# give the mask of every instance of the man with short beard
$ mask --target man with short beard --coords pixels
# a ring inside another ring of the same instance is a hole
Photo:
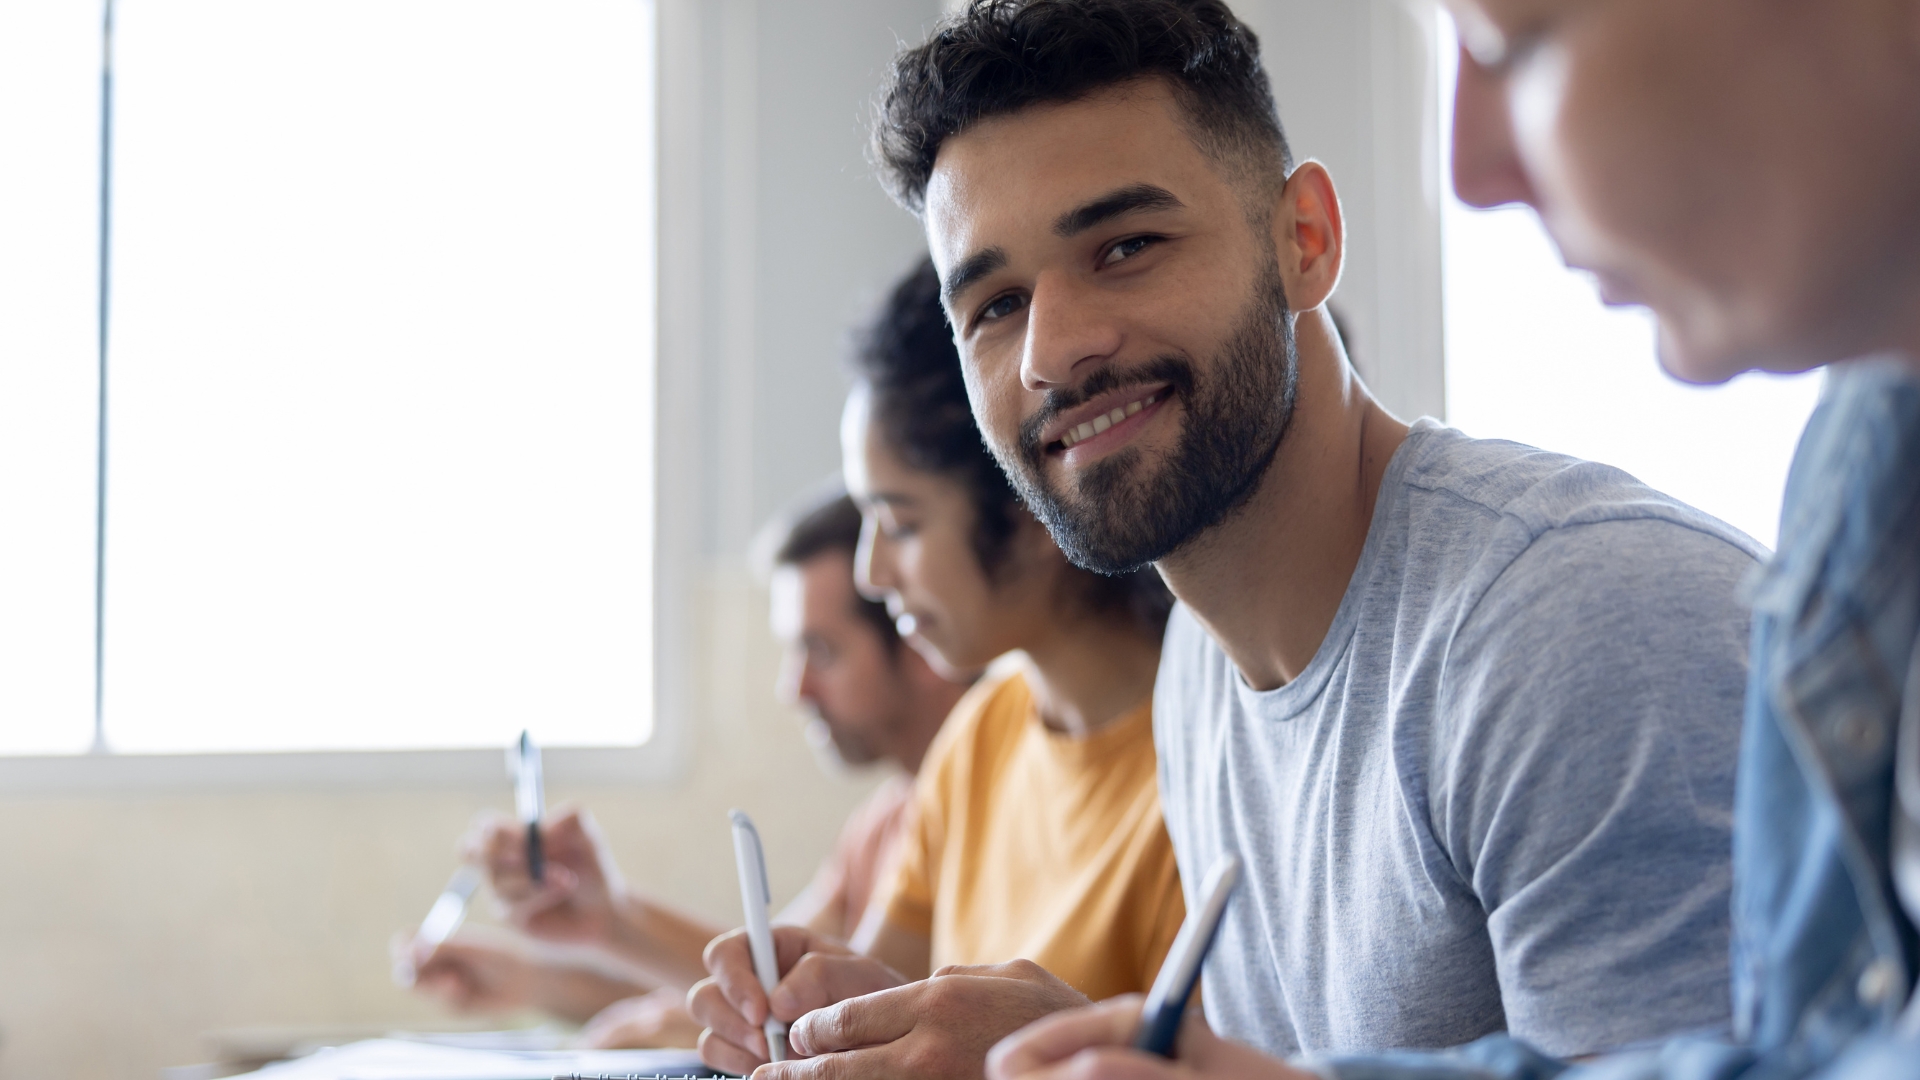
[[[1446,0],[1463,41],[1454,114],[1453,183],[1462,200],[1481,207],[1520,202],[1536,210],[1568,263],[1593,271],[1608,302],[1645,304],[1659,320],[1661,366],[1687,382],[1722,382],[1746,370],[1801,371],[1829,364],[1826,388],[1796,452],[1782,508],[1779,551],[1749,585],[1755,623],[1734,827],[1732,1037],[1684,1037],[1569,1068],[1501,1035],[1446,1054],[1394,1053],[1314,1060],[1308,1074],[1188,1024],[1175,1063],[1128,1050],[1139,1003],[1125,1001],[1052,1017],[997,1047],[988,1073],[996,1080],[1197,1078],[1469,1080],[1563,1076],[1612,1080],[1892,1080],[1920,1072],[1920,543],[1920,114],[1920,0]]]
[[[1205,1012],[1217,1030],[1272,1053],[1450,1046],[1505,1029],[1561,1055],[1591,1054],[1678,1030],[1726,1024],[1730,807],[1748,619],[1736,591],[1761,549],[1736,531],[1609,468],[1389,415],[1351,370],[1325,307],[1340,277],[1345,229],[1333,180],[1319,163],[1291,161],[1253,35],[1216,0],[988,0],[969,6],[896,61],[875,139],[884,180],[924,224],[981,430],[1026,499],[1077,563],[1110,573],[1153,562],[1183,604],[1170,625],[1154,701],[1162,797],[1183,880],[1194,886],[1218,855],[1238,853],[1247,868],[1206,970]],[[795,1042],[820,1051],[856,1046],[871,1026],[854,1000],[800,1019]],[[831,1063],[772,1073],[842,1076]]]

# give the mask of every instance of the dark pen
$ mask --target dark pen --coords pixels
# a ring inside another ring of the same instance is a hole
[[[1222,855],[1213,865],[1199,890],[1200,905],[1188,913],[1147,996],[1133,1043],[1133,1048],[1173,1059],[1176,1040],[1189,1000],[1199,980],[1204,961],[1215,940],[1224,910],[1240,876],[1241,863],[1235,855]]]
[[[528,732],[523,730],[518,742],[514,763],[515,794],[518,817],[526,825],[528,870],[533,883],[544,883],[544,855],[539,828],[544,812],[543,774],[540,751],[531,741]]]

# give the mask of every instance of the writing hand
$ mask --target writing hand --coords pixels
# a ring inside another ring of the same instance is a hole
[[[507,943],[484,940],[472,934],[461,934],[432,947],[420,944],[411,934],[396,934],[390,945],[397,981],[418,992],[439,999],[457,1011],[499,1014],[516,1011],[531,1004],[529,989],[533,982],[533,962],[523,951]]]
[[[979,1078],[989,1049],[1004,1036],[1045,1015],[1087,1004],[1085,997],[1031,961],[1020,960],[992,966],[943,968],[928,979],[850,999],[807,1013],[792,1026],[789,1041],[801,1059],[760,1067],[755,1080],[847,1080],[911,1076],[917,1079]]]
[[[478,819],[461,843],[463,859],[483,870],[508,922],[533,937],[548,941],[605,944],[612,933],[616,905],[627,889],[602,835],[588,813],[578,808],[563,808],[540,824],[546,864],[543,883],[534,883],[527,866],[525,825],[499,814],[487,814]]]
[[[710,977],[695,985],[686,997],[690,1013],[705,1029],[700,1038],[701,1057],[712,1068],[745,1075],[770,1059],[762,1026],[769,1015],[788,1024],[815,1010],[849,998],[900,985],[906,978],[878,961],[854,952],[837,940],[802,927],[775,926],[773,934],[781,980],[770,996],[759,984],[744,930],[736,930],[710,941],[704,957]]]
[[[590,1019],[574,1039],[575,1045],[595,1049],[690,1048],[696,1046],[702,1028],[685,1009],[685,994],[673,988],[662,988],[646,994],[615,1001]]]

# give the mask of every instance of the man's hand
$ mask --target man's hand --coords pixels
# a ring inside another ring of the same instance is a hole
[[[781,980],[770,996],[762,989],[754,969],[745,930],[735,930],[712,940],[704,953],[710,977],[694,985],[686,997],[690,1013],[705,1029],[698,1044],[703,1060],[715,1069],[745,1075],[771,1059],[762,1026],[769,1015],[790,1024],[808,1013],[846,999],[901,985],[907,979],[878,961],[853,952],[840,942],[802,927],[775,926],[773,934]]]
[[[525,825],[496,813],[481,816],[461,843],[463,859],[483,869],[508,921],[531,936],[548,941],[605,945],[612,934],[616,904],[627,888],[595,823],[583,809],[564,808],[540,823],[545,858],[544,883],[534,884],[528,871]]]
[[[755,1073],[756,1080],[846,1080],[850,1078],[979,1078],[989,1049],[1008,1034],[1041,1017],[1088,1004],[1085,997],[1031,961],[1020,960],[992,966],[943,968],[930,979],[848,1000],[807,1014],[792,1026],[789,1040],[799,1060],[767,1066]]]
[[[702,1028],[685,1009],[685,994],[673,988],[661,988],[650,993],[614,1002],[589,1020],[575,1038],[576,1045],[593,1049],[693,1048],[697,1045]]]
[[[1197,1009],[1186,1015],[1176,1045],[1177,1060],[1170,1060],[1131,1049],[1144,1000],[1138,995],[1132,995],[1045,1017],[1004,1039],[986,1057],[987,1080],[1190,1080],[1201,1077],[1231,1077],[1235,1080],[1316,1080],[1315,1076],[1212,1034]]]
[[[534,961],[522,951],[505,942],[493,942],[467,935],[455,936],[434,947],[423,947],[409,934],[396,934],[390,945],[396,983],[441,1000],[457,1011],[496,1014],[513,1012],[532,1005],[530,990],[534,983]]]

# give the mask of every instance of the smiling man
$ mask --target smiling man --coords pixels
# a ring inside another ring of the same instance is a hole
[[[1111,574],[1153,562],[1183,604],[1169,628],[1154,704],[1164,809],[1184,881],[1195,882],[1219,853],[1238,852],[1249,868],[1206,971],[1206,1013],[1219,1030],[1272,1053],[1448,1046],[1506,1029],[1561,1054],[1584,1054],[1727,1019],[1728,835],[1747,619],[1735,596],[1759,549],[1735,531],[1609,468],[1390,416],[1353,374],[1325,306],[1340,278],[1346,232],[1334,181],[1320,164],[1291,160],[1253,35],[1221,4],[1204,0],[1000,0],[973,4],[896,62],[876,136],[883,174],[897,198],[922,217],[982,433],[1026,500],[1076,563]]]
[[[1754,635],[1735,824],[1733,1038],[1684,1037],[1571,1069],[1501,1035],[1452,1053],[1320,1058],[1306,1074],[1188,1023],[1176,1065],[1126,1050],[1138,1002],[1119,1002],[1045,1020],[998,1047],[988,1073],[995,1078],[1107,1080],[1200,1076],[1449,1080],[1540,1077],[1689,1080],[1887,1080],[1920,1076],[1920,746],[1920,378],[1920,0],[1449,0],[1464,41],[1455,110],[1454,183],[1463,200],[1484,206],[1521,202],[1536,209],[1569,262],[1594,271],[1610,301],[1646,303],[1659,319],[1662,366],[1687,381],[1719,382],[1748,369],[1804,370],[1830,363],[1827,391],[1800,444],[1786,492],[1779,552],[1753,581]]]

